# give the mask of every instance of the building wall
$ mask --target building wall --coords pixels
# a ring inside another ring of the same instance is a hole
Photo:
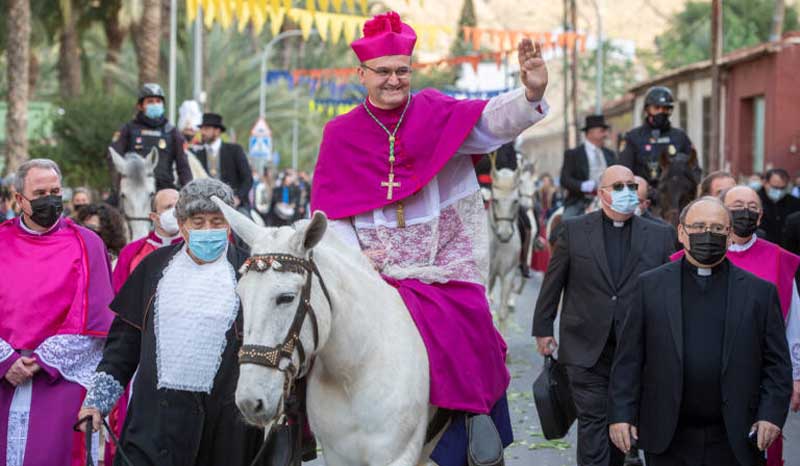
[[[751,61],[734,65],[729,70],[726,83],[728,90],[725,101],[727,110],[724,155],[730,163],[730,168],[736,175],[747,175],[753,172],[753,127],[754,121],[753,98],[764,96],[765,105],[764,138],[764,169],[778,167],[788,169],[792,174],[800,169],[800,156],[797,152],[797,144],[800,140],[800,81],[796,71],[800,68],[800,45],[790,45],[775,53],[760,57]]]

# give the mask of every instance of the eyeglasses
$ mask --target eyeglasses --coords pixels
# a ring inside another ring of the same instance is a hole
[[[634,191],[638,191],[638,183],[634,182],[625,183],[621,182],[617,182],[610,185],[603,186],[603,189],[611,188],[615,191],[620,192],[626,187],[630,190]]]
[[[752,202],[746,204],[742,202],[736,202],[731,205],[727,207],[731,210],[739,210],[746,209],[755,212],[759,213],[762,211],[758,203]]]
[[[708,225],[704,223],[696,223],[688,225],[684,224],[684,228],[690,233],[700,233],[709,232],[717,234],[722,234],[727,235],[730,230],[729,226],[716,223]]]
[[[409,78],[412,73],[412,68],[408,66],[402,66],[397,68],[381,67],[377,68],[373,68],[367,65],[362,63],[361,67],[370,71],[382,78],[387,79],[394,74],[398,79],[405,79]]]

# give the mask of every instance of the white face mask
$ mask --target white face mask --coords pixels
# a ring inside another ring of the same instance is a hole
[[[176,235],[179,230],[179,226],[177,220],[175,216],[175,208],[171,208],[159,214],[159,223],[161,228],[166,233],[171,236]]]

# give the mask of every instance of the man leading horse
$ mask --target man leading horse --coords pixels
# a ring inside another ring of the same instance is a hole
[[[519,44],[520,75],[523,87],[486,101],[452,99],[430,89],[411,95],[411,57],[416,40],[415,32],[393,12],[375,17],[364,25],[364,37],[351,44],[361,64],[358,72],[361,83],[367,88],[368,97],[362,105],[326,124],[312,189],[311,208],[326,212],[339,236],[366,254],[389,283],[396,287],[413,317],[428,352],[430,364],[430,403],[458,414],[432,458],[440,465],[466,465],[468,444],[480,440],[508,444],[512,436],[504,395],[510,379],[505,363],[506,344],[494,328],[484,290],[488,262],[486,217],[470,155],[489,153],[518,136],[524,130],[545,117],[548,108],[543,99],[549,75],[539,46],[526,39]],[[464,418],[471,435],[468,443]]]

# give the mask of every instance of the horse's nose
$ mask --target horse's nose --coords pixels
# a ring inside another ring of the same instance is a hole
[[[252,415],[259,415],[264,414],[264,404],[263,400],[251,398],[249,399],[240,400],[239,405],[240,409],[245,413]]]

